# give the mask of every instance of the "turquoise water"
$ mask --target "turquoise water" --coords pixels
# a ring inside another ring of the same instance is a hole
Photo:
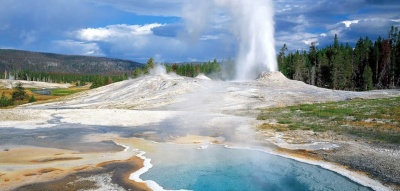
[[[335,190],[339,191],[350,190],[371,190],[371,189],[358,184],[345,177],[317,166],[307,164],[262,152],[243,149],[229,149],[219,146],[212,146],[207,149],[202,150],[188,149],[183,149],[172,150],[168,155],[162,154],[145,154],[152,159],[154,167],[140,177],[144,180],[154,180],[165,189],[184,189],[200,191],[243,191],[247,190],[256,191],[282,191]],[[187,155],[181,154],[187,152]],[[172,152],[182,151],[179,153]]]

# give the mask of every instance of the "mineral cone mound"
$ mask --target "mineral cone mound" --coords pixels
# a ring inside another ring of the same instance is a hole
[[[271,82],[272,81],[284,81],[288,80],[281,72],[275,71],[273,72],[263,72],[257,77],[257,81]]]

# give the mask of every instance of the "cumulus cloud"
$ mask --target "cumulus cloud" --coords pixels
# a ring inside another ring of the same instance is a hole
[[[115,38],[128,38],[138,36],[149,35],[153,34],[153,33],[152,29],[158,27],[163,26],[162,24],[156,23],[151,23],[153,24],[139,25],[128,25],[124,24],[116,25],[110,25],[106,27],[96,28],[89,28],[81,29],[76,32],[77,34],[77,38],[82,40],[89,41],[109,41]]]
[[[346,21],[344,21],[340,22],[342,23],[347,27],[345,28],[349,28],[351,25],[352,24],[356,24],[360,21],[358,20],[350,20]]]
[[[203,60],[210,60],[214,58],[222,58],[232,56],[232,52],[223,48],[217,48],[222,46],[222,42],[213,42],[224,37],[222,35],[210,36],[205,35],[201,37],[202,41],[195,44],[186,43],[185,39],[178,38],[174,35],[167,35],[161,30],[170,30],[171,27],[183,27],[172,25],[170,28],[168,24],[151,23],[143,25],[128,25],[124,24],[116,25],[112,25],[96,28],[85,28],[77,30],[69,35],[74,40],[63,41],[57,42],[66,49],[73,49],[70,47],[77,47],[74,52],[93,52],[93,54],[106,55],[116,55],[115,57],[126,59],[130,59],[141,62],[145,62],[151,57],[156,58],[157,61],[168,62],[177,62],[186,61],[192,59]]]

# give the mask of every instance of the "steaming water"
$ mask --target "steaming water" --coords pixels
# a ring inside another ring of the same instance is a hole
[[[151,158],[154,165],[147,173],[143,174],[141,178],[145,180],[154,180],[165,189],[185,189],[201,191],[222,190],[231,190],[274,191],[283,190],[287,191],[324,190],[371,190],[348,179],[338,174],[313,165],[303,163],[258,151],[239,149],[229,149],[218,146],[211,146],[206,149],[201,150],[190,148],[183,149],[179,148],[185,155],[181,154],[172,149],[166,151],[173,153],[169,155],[163,154],[148,153],[147,156]]]
[[[274,37],[274,20],[273,22],[274,13],[272,0],[254,0],[250,1],[238,0],[216,0],[217,3],[227,8],[232,16],[234,23],[232,30],[239,40],[239,50],[236,62],[236,80],[246,80],[255,79],[260,72],[265,71],[277,71],[277,66]]]
[[[274,8],[272,0],[210,0],[208,1],[194,1],[195,4],[185,11],[184,15],[187,22],[187,30],[190,35],[197,38],[202,31],[206,29],[209,24],[214,22],[216,28],[221,28],[228,29],[236,37],[238,44],[238,51],[236,61],[236,80],[251,80],[256,78],[258,74],[264,71],[277,71],[277,66],[275,46],[274,35]],[[213,13],[218,12],[217,16]],[[215,19],[221,16],[223,18]],[[214,16],[212,19],[210,15]]]

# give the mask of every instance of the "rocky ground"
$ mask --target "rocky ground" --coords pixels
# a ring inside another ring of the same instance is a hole
[[[399,186],[400,184],[400,165],[399,167],[400,151],[397,145],[373,145],[366,143],[340,142],[338,148],[334,149],[333,151],[319,150],[315,152],[317,155],[325,160],[333,162],[347,166],[352,169],[360,171],[365,172],[373,177],[378,179],[388,184],[391,184]]]
[[[293,154],[298,157],[299,153],[305,157],[310,157],[317,160],[322,160],[345,166],[346,168],[363,173],[380,181],[396,190],[400,189],[400,167],[399,163],[400,155],[400,150],[399,145],[393,144],[377,143],[373,143],[369,141],[347,135],[339,135],[333,132],[316,132],[299,130],[283,132],[275,132],[274,130],[262,131],[259,139],[263,139],[278,146],[279,146],[278,152]]]
[[[274,149],[284,155],[289,155],[295,151],[308,151],[301,154],[340,164],[370,174],[373,178],[392,185],[399,184],[398,175],[400,158],[398,145],[390,146],[373,144],[357,141],[351,137],[336,135],[332,133],[316,133],[308,131],[287,132],[257,131],[256,127],[261,123],[255,119],[262,108],[279,107],[304,103],[314,103],[347,100],[357,98],[369,99],[400,96],[400,90],[389,90],[362,92],[337,91],[314,87],[300,82],[286,79],[281,73],[263,73],[256,81],[236,82],[213,81],[203,76],[196,78],[187,78],[174,75],[163,74],[154,76],[146,76],[136,79],[119,82],[103,87],[75,94],[53,103],[26,105],[10,110],[0,110],[0,128],[5,133],[16,137],[7,141],[16,144],[20,139],[18,132],[14,133],[14,128],[29,131],[32,135],[45,137],[44,139],[22,138],[35,143],[42,141],[44,146],[48,141],[45,136],[68,140],[64,142],[55,141],[53,147],[65,147],[67,141],[78,143],[83,140],[93,142],[93,148],[102,141],[109,140],[124,144],[131,144],[129,137],[138,137],[148,141],[203,144],[205,142],[240,145],[262,145],[267,150]],[[106,135],[110,132],[118,133],[103,140],[93,140],[93,135],[100,133]],[[69,150],[82,149],[81,145],[67,145]],[[65,136],[65,132],[60,131],[67,127],[68,133],[76,133],[70,136]],[[72,127],[80,130],[80,134],[69,131]],[[360,181],[367,184],[373,180]],[[143,145],[143,150],[152,150]],[[106,151],[96,151],[103,155]],[[46,131],[46,127],[55,132]],[[284,152],[278,148],[285,148]],[[137,144],[132,145],[138,148]]]
[[[269,74],[267,73],[262,75],[255,81],[233,82],[213,81],[208,79],[198,78],[187,78],[179,76],[166,74],[161,74],[154,76],[148,76],[116,83],[110,85],[74,95],[58,102],[35,106],[31,106],[28,108],[50,109],[54,108],[63,109],[67,108],[90,109],[123,109],[146,110],[158,110],[177,111],[181,110],[200,111],[233,114],[237,112],[242,115],[241,111],[251,112],[255,110],[269,107],[284,106],[302,103],[314,103],[332,101],[337,101],[356,98],[365,98],[369,99],[399,95],[400,91],[392,90],[361,92],[338,91],[314,87],[301,82],[286,79],[280,72]]]

